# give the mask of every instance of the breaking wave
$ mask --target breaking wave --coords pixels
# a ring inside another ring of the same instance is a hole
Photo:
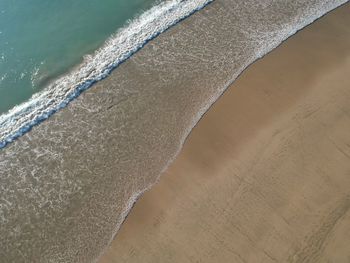
[[[30,100],[15,107],[6,113],[0,116],[0,149],[5,147],[19,137],[31,130],[31,128],[45,120],[79,96],[82,92],[90,87],[96,82],[108,76],[111,71],[127,59],[146,44],[147,42],[188,16],[202,8],[214,0],[169,0],[161,3],[153,7],[131,22],[125,27],[116,32],[113,36],[109,38],[103,46],[92,54],[85,57],[83,62],[74,70],[68,74],[61,77],[56,80],[41,92],[34,94]]]

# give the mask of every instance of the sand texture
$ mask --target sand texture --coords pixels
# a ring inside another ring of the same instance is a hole
[[[202,115],[242,71],[258,58],[275,48],[285,39],[324,14],[346,2],[346,0],[217,0],[158,36],[118,67],[105,79],[98,82],[67,106],[0,151],[0,258],[3,262],[68,263],[92,263],[109,244],[136,198],[157,181],[161,173],[178,154],[186,137]],[[260,200],[270,200],[263,183],[255,181],[264,179],[262,159],[253,159],[262,155],[262,148],[271,152],[267,158],[274,154],[274,146],[267,147],[270,136],[254,138],[253,134],[263,136],[269,129],[264,119],[271,119],[269,111],[282,115],[283,111],[276,106],[269,108],[269,97],[276,96],[275,102],[286,110],[289,102],[284,95],[292,96],[285,86],[280,83],[276,92],[271,91],[260,98],[255,92],[228,104],[251,106],[251,109],[229,109],[240,117],[230,123],[237,134],[241,128],[246,140],[237,135],[234,142],[223,141],[216,146],[220,151],[194,151],[190,156],[196,164],[199,153],[206,154],[204,171],[210,172],[216,156],[220,161],[216,169],[226,169],[224,162],[240,164],[232,168],[237,176],[227,173],[228,178],[238,178],[225,185],[231,194],[238,188],[236,197],[254,205]],[[219,186],[212,194],[203,191],[203,197],[207,198],[206,205],[222,203],[220,196],[226,201],[225,207],[232,202]],[[345,62],[345,51],[349,45],[345,38],[336,42],[333,37],[334,46],[321,54],[327,56],[334,49]],[[309,68],[300,64],[296,65],[308,80],[322,76],[306,71],[320,67],[319,55],[315,55],[314,62]],[[311,83],[306,87],[298,86],[299,76],[294,76],[292,90],[305,97],[305,90],[311,90]],[[187,172],[188,185],[199,186],[207,182],[200,177],[197,182],[189,176],[195,172]],[[261,187],[255,200],[245,197],[240,191],[247,193],[255,187]],[[299,56],[305,58],[317,51],[315,46],[324,44],[311,38],[313,48]],[[323,75],[329,74],[331,66],[337,66],[330,56],[325,63]],[[248,204],[240,203],[233,209],[236,213],[252,217],[242,209]],[[277,206],[283,209],[283,202],[273,193],[272,210]],[[274,138],[273,144],[290,134],[283,128]],[[286,150],[283,162],[291,165],[296,162]],[[284,60],[286,68],[298,56],[297,52]],[[340,128],[331,115],[328,125],[332,129]],[[295,172],[295,178],[304,178],[303,187],[307,181],[305,173]],[[209,241],[193,232],[191,244],[196,240]],[[226,160],[223,146],[229,146],[232,153]],[[175,182],[176,195],[172,196],[173,202],[182,196]],[[246,224],[241,232],[253,231],[253,226]],[[212,131],[219,131],[220,125],[211,122]],[[213,220],[213,225],[219,228],[224,226],[223,222]],[[288,185],[280,188],[283,193],[294,188]],[[240,161],[245,153],[253,161]],[[208,218],[203,210],[198,212],[199,218]],[[214,135],[206,138],[203,142],[213,142]],[[193,215],[193,222],[205,229]],[[273,76],[278,79],[281,75],[276,69]],[[254,116],[253,110],[265,115]],[[216,237],[224,243],[219,246],[224,247],[227,241]],[[190,205],[190,199],[185,198],[183,202]],[[264,91],[260,82],[257,91]],[[312,105],[307,109],[311,112],[316,109]],[[252,130],[245,129],[243,124],[251,126]],[[320,132],[326,132],[327,128],[319,127]],[[317,140],[317,147],[326,147]],[[191,228],[185,227],[184,232],[192,232]],[[143,263],[146,256],[136,260]],[[196,212],[188,206],[188,213]],[[144,251],[152,255],[144,244]],[[255,214],[257,222],[263,220]],[[177,217],[187,218],[176,212]],[[294,186],[300,190],[300,182]],[[223,210],[218,210],[213,214],[220,214]],[[229,118],[222,115],[218,120]],[[254,172],[244,171],[250,167]],[[349,27],[343,23],[344,31]],[[160,196],[158,202],[166,200]],[[272,175],[267,169],[265,174]],[[207,252],[212,250],[201,248]]]
[[[204,116],[191,133],[177,159],[170,167],[157,185],[139,199],[124,223],[107,253],[101,258],[100,263],[155,263],[263,262],[350,262],[350,26],[350,5],[346,5],[329,14],[295,35],[265,57],[249,67]]]

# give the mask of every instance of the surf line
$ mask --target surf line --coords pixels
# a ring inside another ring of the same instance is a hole
[[[35,126],[44,121],[57,112],[62,109],[97,82],[109,76],[111,72],[142,48],[149,42],[178,23],[215,1],[216,0],[172,0],[156,5],[133,20],[125,27],[119,30],[106,41],[105,44],[92,55],[87,56],[76,71],[70,73],[58,79],[51,85],[37,94],[34,94],[31,99],[15,107],[8,112],[0,116],[0,149],[4,148],[11,143],[28,132]]]

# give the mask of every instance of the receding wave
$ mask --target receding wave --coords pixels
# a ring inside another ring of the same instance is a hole
[[[7,113],[0,115],[0,149],[5,147],[9,143],[26,133],[34,126],[40,123],[65,106],[96,82],[106,77],[111,71],[141,48],[150,40],[166,30],[173,25],[215,0],[172,0],[158,4],[138,17],[107,40],[103,47],[98,50],[92,55],[85,56],[83,63],[78,66],[78,68],[66,75],[56,80],[41,92],[34,94],[30,100],[13,108]]]

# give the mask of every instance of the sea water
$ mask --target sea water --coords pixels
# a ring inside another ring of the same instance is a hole
[[[58,1],[36,0],[0,0],[0,115],[16,105],[28,100],[32,95],[42,89],[59,76],[67,72],[83,60],[84,55],[91,53],[103,44],[108,37],[141,13],[155,4],[157,0],[62,0]]]
[[[59,49],[63,47],[62,51],[57,52],[55,59],[47,59],[55,52],[47,51],[44,57],[31,64],[31,70],[27,71],[23,70],[14,75],[23,80],[27,73],[29,78],[27,82],[32,87],[38,87],[34,95],[22,103],[12,108],[7,112],[0,115],[0,148],[4,147],[30,130],[34,126],[40,123],[65,106],[98,81],[106,77],[118,66],[141,48],[149,41],[175,24],[214,0],[165,0],[163,1],[155,1],[143,2],[144,13],[140,11],[140,15],[135,15],[140,8],[134,9],[134,18],[120,23],[120,27],[111,35],[112,29],[97,41],[87,40],[74,34],[76,38],[74,44],[69,45],[70,52],[64,51],[68,47],[66,43],[61,41],[59,46],[55,43],[42,45],[47,49],[54,45]],[[99,13],[95,15],[97,21],[101,20],[101,28],[107,22],[104,18],[104,14]],[[87,52],[96,49],[91,47],[92,43],[96,43],[95,47],[102,43],[104,44],[87,56]],[[66,63],[66,71],[60,65],[61,61],[71,61],[70,66]],[[74,19],[61,28],[74,27]],[[48,61],[59,64],[55,67],[48,66]],[[42,48],[33,44],[33,51]],[[48,71],[53,72],[57,67],[56,73],[47,74]],[[30,28],[29,33],[36,32]],[[67,33],[63,33],[61,37],[65,37]],[[4,81],[8,75],[4,73]],[[50,39],[48,32],[46,39]],[[74,69],[68,71],[75,64]],[[85,14],[88,22],[89,16]],[[28,57],[26,61],[32,61]],[[17,68],[15,62],[13,68]],[[144,8],[152,6],[150,9]],[[11,84],[6,86],[11,88]],[[138,2],[134,0],[129,2]],[[100,30],[96,29],[95,33]],[[72,60],[75,55],[76,59]],[[14,17],[22,17],[17,15]],[[68,57],[63,59],[60,57]]]

